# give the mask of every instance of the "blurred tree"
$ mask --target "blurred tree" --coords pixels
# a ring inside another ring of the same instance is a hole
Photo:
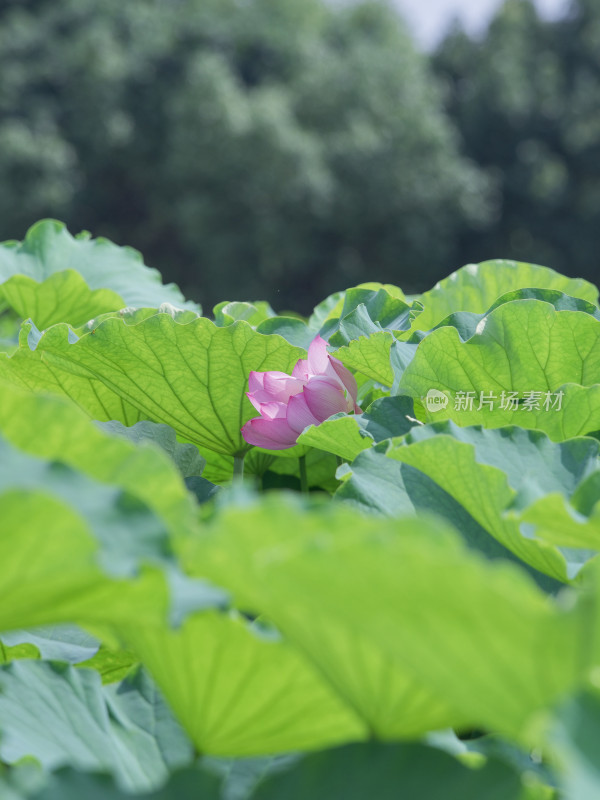
[[[462,134],[467,155],[488,171],[496,190],[496,211],[488,227],[464,236],[462,259],[467,261],[499,256],[539,262],[569,274],[599,281],[598,252],[600,248],[600,4],[595,0],[574,0],[567,17],[551,22],[540,19],[531,0],[506,0],[482,41],[473,41],[457,29],[446,38],[433,59],[436,72],[445,82],[448,111]]]
[[[84,228],[140,248],[148,261],[208,305],[219,300],[266,297],[277,307],[307,309],[329,292],[366,279],[392,281],[413,289],[423,288],[456,267],[460,233],[487,220],[488,182],[471,162],[459,156],[456,136],[447,119],[424,57],[416,53],[398,15],[383,1],[369,0],[348,6],[331,6],[321,0],[61,0],[4,0],[0,13],[0,238],[18,238],[36,218],[49,214],[65,220],[73,231]]]

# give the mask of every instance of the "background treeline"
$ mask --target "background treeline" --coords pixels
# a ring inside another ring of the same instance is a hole
[[[530,0],[507,0],[482,41],[473,41],[459,30],[451,32],[431,58],[417,52],[393,7],[373,1],[342,5],[313,0],[4,0],[0,4],[0,239],[21,238],[34,220],[48,215],[64,220],[73,232],[83,229],[141,249],[146,261],[207,306],[224,299],[268,299],[279,310],[289,307],[306,311],[327,293],[366,280],[392,281],[410,290],[422,290],[464,263],[498,257],[530,260],[597,281],[600,237],[600,4],[595,0],[576,0],[568,16],[552,24],[539,18]]]

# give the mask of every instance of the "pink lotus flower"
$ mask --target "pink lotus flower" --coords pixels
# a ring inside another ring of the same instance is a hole
[[[357,404],[357,385],[354,377],[341,361],[328,354],[325,341],[318,335],[309,346],[307,359],[302,359],[297,362],[291,375],[276,371],[266,372],[251,372],[249,376],[249,391],[246,396],[261,415],[248,421],[241,429],[243,437],[249,444],[272,450],[285,449],[294,446],[300,433],[309,425],[318,425],[332,415],[339,412],[348,412],[362,413]]]

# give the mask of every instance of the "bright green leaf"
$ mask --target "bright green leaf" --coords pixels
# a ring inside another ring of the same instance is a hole
[[[249,448],[241,435],[241,426],[256,413],[245,395],[250,371],[278,370],[290,373],[295,363],[304,353],[277,336],[263,336],[242,321],[220,328],[208,319],[200,318],[186,324],[179,324],[167,314],[157,314],[136,325],[127,325],[117,318],[106,319],[95,330],[70,344],[65,326],[55,326],[42,336],[35,351],[56,373],[73,399],[84,406],[89,396],[82,397],[79,383],[66,383],[70,374],[103,384],[118,398],[137,408],[145,419],[170,425],[184,439],[225,455],[244,454]]]
[[[231,590],[241,607],[261,612],[312,659],[342,697],[368,721],[373,731],[385,737],[417,734],[454,724],[487,726],[513,736],[524,735],[532,718],[580,680],[590,659],[597,657],[596,648],[588,649],[587,661],[581,657],[592,635],[597,638],[597,622],[588,607],[567,613],[552,605],[523,572],[513,565],[488,563],[459,545],[459,538],[440,523],[423,519],[369,520],[338,508],[308,513],[274,499],[255,510],[248,508],[216,518],[212,538],[189,544],[185,560],[196,573],[208,575]],[[392,681],[394,667],[404,678],[405,694],[395,694],[402,683]],[[284,521],[292,513],[295,520],[293,536]]]
[[[134,439],[142,438],[139,445],[102,431],[86,415],[62,398],[36,395],[4,385],[0,395],[0,430],[5,438],[18,448],[38,457],[67,465],[101,482],[121,487],[153,509],[165,522],[173,533],[188,530],[193,523],[193,507],[183,482],[175,467],[162,451],[145,440],[150,430],[159,435],[164,448],[176,451],[181,465],[197,463],[197,451],[191,452],[184,446],[175,446],[173,433],[160,426],[129,429]],[[114,430],[110,426],[104,430]]]
[[[213,312],[215,323],[220,327],[231,324],[238,320],[244,320],[255,328],[263,321],[271,318],[275,318],[275,313],[268,303],[264,301],[260,301],[253,303],[223,301],[214,307]]]
[[[167,598],[165,580],[157,570],[145,571],[137,579],[111,578],[98,566],[98,549],[83,519],[66,504],[43,493],[30,491],[7,491],[0,495],[0,512],[3,523],[0,539],[0,594],[11,599],[0,606],[0,630],[20,629],[61,622],[104,623],[134,616],[144,619],[166,618]],[[113,513],[116,522],[123,526],[125,521]],[[114,567],[121,570],[126,564],[119,562]]]
[[[28,326],[24,325],[21,331],[19,348],[9,357],[0,353],[0,380],[31,391],[49,393],[69,398],[92,418],[103,421],[117,420],[128,426],[132,426],[144,418],[142,412],[117,394],[100,380],[85,374],[74,374],[43,359],[43,351],[39,349],[31,350],[27,343]],[[63,339],[69,335],[64,325],[50,327],[44,335],[44,345],[62,347]]]
[[[361,452],[376,443],[388,438],[405,434],[417,423],[414,416],[413,401],[409,397],[397,396],[380,398],[373,403],[366,413],[355,415],[339,414],[334,416],[317,426],[309,426],[299,437],[298,442],[333,453],[347,461],[352,461]]]
[[[373,735],[384,739],[405,738],[448,726],[454,722],[466,722],[464,716],[450,709],[443,696],[429,690],[418,677],[403,669],[401,661],[390,656],[346,625],[334,625],[326,616],[312,610],[305,616],[300,626],[292,631],[284,625],[285,634],[307,654],[346,704],[360,716]],[[255,553],[268,544],[274,548],[281,544],[291,515],[295,521],[293,536],[286,537],[290,547],[300,546],[326,530],[342,539],[351,524],[360,531],[373,530],[373,522],[356,517],[341,509],[323,508],[321,513],[307,514],[294,504],[281,502],[273,497],[269,502],[241,511],[229,510],[214,523],[211,538],[204,536],[201,541],[186,543],[185,558],[191,568],[232,590],[240,607],[259,613],[263,612],[279,626],[285,618],[284,608],[274,610],[263,586],[263,579],[255,563]],[[299,598],[293,600],[285,601],[299,612],[304,602]]]
[[[372,445],[372,440],[362,434],[356,417],[345,414],[341,414],[333,417],[317,426],[309,426],[298,438],[299,443],[308,445],[334,454],[350,462],[363,450]]]
[[[503,294],[517,289],[532,288],[553,289],[598,305],[598,289],[585,280],[568,278],[546,267],[520,262],[505,260],[491,260],[476,264],[469,264],[456,271],[418,298],[424,304],[424,310],[415,321],[413,328],[424,331],[430,330],[450,314],[461,311],[483,313]]]
[[[564,496],[559,493],[544,495],[521,512],[510,512],[506,515],[518,524],[523,525],[537,537],[558,547],[569,548],[579,548],[594,552],[600,551],[600,497],[597,501],[591,515],[587,516],[578,513]]]
[[[103,684],[114,683],[122,680],[134,669],[139,665],[139,659],[132,651],[113,649],[103,644],[96,654],[87,660],[76,665],[80,668],[89,668],[93,669],[99,673]]]
[[[566,497],[574,493],[579,483],[600,466],[598,441],[586,438],[575,439],[559,444],[553,443],[543,433],[516,428],[489,430],[478,428],[458,428],[451,423],[412,429],[405,439],[386,451],[386,457],[398,461],[418,471],[412,482],[421,483],[419,472],[429,478],[449,495],[498,541],[526,563],[558,580],[567,581],[574,579],[584,563],[600,549],[600,539],[595,550],[577,550],[581,543],[574,539],[563,549],[554,546],[547,536],[536,537],[535,530],[529,525],[526,532],[521,530],[519,513],[507,513],[516,505],[529,506],[531,502],[557,492]],[[566,531],[564,541],[569,541]]]
[[[42,311],[44,318],[53,322],[69,321],[77,324],[65,315],[72,307],[69,295],[63,310],[62,297],[56,295],[57,284],[53,282],[44,285],[48,278],[65,271],[77,271],[91,290],[110,289],[111,306],[101,309],[105,311],[124,306],[156,307],[165,302],[181,307],[192,307],[197,310],[197,305],[186,302],[177,287],[172,284],[163,286],[159,272],[145,266],[140,253],[128,247],[119,247],[105,238],[91,239],[87,233],[72,238],[64,224],[53,220],[42,220],[29,229],[23,242],[9,241],[0,245],[0,296],[2,292],[1,284],[14,276],[21,275],[31,278],[41,285],[38,291],[34,293],[38,311]],[[112,306],[116,294],[123,301],[117,306]],[[60,305],[52,309],[51,304],[57,299],[61,301]],[[24,299],[22,295],[19,301],[21,305]],[[33,316],[30,312],[22,316]]]
[[[230,756],[262,755],[301,749],[311,749],[365,737],[365,731],[351,710],[346,708],[312,667],[287,643],[274,634],[227,615],[209,612],[189,616],[178,630],[138,625],[121,628],[153,676],[198,750],[206,754]]]
[[[361,373],[385,386],[391,386],[394,380],[394,373],[390,361],[390,347],[395,340],[393,334],[387,331],[374,333],[367,337],[363,336],[336,350],[334,355],[341,360],[344,365],[351,369]]]
[[[40,283],[27,275],[14,275],[0,286],[0,293],[13,310],[22,318],[32,318],[38,328],[42,329],[59,322],[67,322],[74,326],[82,325],[97,315],[124,307],[124,301],[119,295],[109,289],[90,289],[81,275],[72,269],[51,274],[45,281]]]
[[[8,663],[15,659],[36,659],[40,658],[40,653],[38,649],[35,645],[28,643],[21,643],[13,645],[8,645],[8,634],[2,634],[2,640],[0,640],[0,665]]]
[[[549,303],[525,299],[501,305],[482,319],[474,336],[464,343],[455,328],[445,326],[429,334],[419,345],[413,359],[400,379],[398,392],[423,401],[428,419],[450,418],[460,425],[481,424],[491,428],[513,425],[545,431],[552,439],[559,441],[600,429],[600,322],[585,312],[556,311]],[[443,393],[442,404],[434,407],[426,398],[431,390]]]

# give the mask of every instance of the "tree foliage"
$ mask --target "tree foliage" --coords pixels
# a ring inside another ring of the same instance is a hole
[[[473,41],[458,29],[448,36],[433,59],[438,75],[445,80],[448,112],[463,136],[465,152],[489,173],[495,184],[496,203],[495,218],[486,228],[465,237],[464,261],[499,256],[539,262],[573,275],[596,279],[600,224],[600,111],[597,101],[600,78],[600,6],[593,0],[573,0],[568,15],[553,22],[541,19],[532,0],[506,0],[482,41]]]
[[[66,0],[58,5],[44,0],[9,0],[0,10],[0,179],[4,188],[0,201],[0,238],[22,237],[30,223],[43,215],[64,219],[73,232],[85,228],[140,248],[149,261],[209,305],[218,299],[267,296],[278,307],[310,308],[318,297],[371,276],[421,289],[454,266],[459,232],[486,217],[486,183],[473,165],[459,156],[456,137],[441,108],[441,99],[423,57],[416,52],[395,10],[375,0],[338,8],[319,0],[255,0],[242,4],[229,0],[101,0]]]

